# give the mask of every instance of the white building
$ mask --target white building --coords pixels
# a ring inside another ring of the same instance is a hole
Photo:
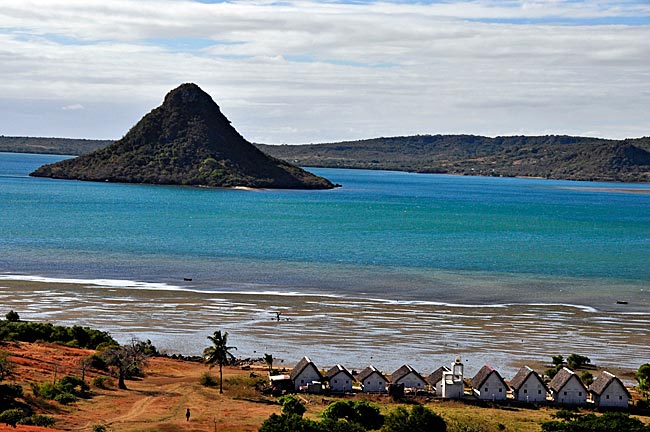
[[[574,405],[581,405],[586,403],[587,390],[582,382],[576,374],[565,366],[562,370],[558,371],[549,384],[549,388],[554,401],[561,404]]]
[[[518,401],[535,403],[538,402],[546,402],[548,388],[538,374],[528,366],[523,366],[509,383],[513,393],[513,398]]]
[[[489,365],[484,365],[472,379],[471,383],[474,395],[478,398],[484,400],[505,400],[507,396],[508,387],[500,374]]]
[[[451,370],[445,366],[441,366],[429,375],[430,376],[425,377],[431,391],[435,392],[437,397],[442,397],[443,375],[444,372],[448,372]]]
[[[345,368],[339,364],[333,367],[325,373],[325,378],[329,383],[329,389],[333,392],[351,392],[354,380],[352,374]]]
[[[464,367],[460,358],[458,356],[452,364],[451,362],[451,370],[445,371],[443,373],[443,378],[441,388],[442,391],[441,396],[444,398],[451,398],[458,399],[464,397],[464,384],[463,375]]]
[[[426,382],[422,376],[409,365],[403,365],[390,376],[390,383],[394,385],[398,385],[403,384],[405,389],[414,390],[424,390],[426,387]]]
[[[628,391],[619,378],[612,374],[606,371],[604,371],[597,377],[589,388],[590,399],[596,406],[603,407],[616,407],[627,408],[630,396]]]
[[[388,381],[384,375],[371,365],[360,372],[357,377],[357,380],[361,383],[363,392],[386,392]]]
[[[294,385],[294,389],[297,391],[304,390],[311,384],[315,382],[321,382],[323,378],[317,367],[314,364],[306,355],[296,365],[290,373],[290,377]]]

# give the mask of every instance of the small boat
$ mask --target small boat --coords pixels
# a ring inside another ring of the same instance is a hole
[[[194,280],[191,278],[183,278],[184,281],[189,281],[187,282]]]
[[[628,304],[628,301],[616,301],[617,304],[621,304],[623,305]]]

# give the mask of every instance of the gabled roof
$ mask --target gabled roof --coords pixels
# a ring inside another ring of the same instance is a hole
[[[471,383],[472,388],[479,389],[488,378],[492,374],[496,374],[497,378],[503,383],[505,388],[509,388],[499,373],[489,365],[484,365],[474,377],[472,378]]]
[[[560,391],[568,382],[574,376],[580,384],[584,388],[586,393],[587,389],[577,375],[571,370],[564,366],[554,377],[550,382],[548,387],[556,393]]]
[[[536,377],[543,385],[547,389],[546,385],[537,372],[527,366],[521,368],[510,382],[509,385],[513,390],[518,391],[525,381],[532,375]]]
[[[441,366],[433,372],[426,378],[426,382],[430,384],[431,385],[435,385],[440,381],[441,381],[443,376],[443,372],[450,371],[450,369],[445,366]]]
[[[374,366],[370,365],[363,370],[358,374],[357,379],[360,383],[361,382],[371,375],[375,373],[379,375],[383,380],[388,381],[384,375],[380,372]]]
[[[395,383],[401,379],[412,373],[416,375],[420,379],[424,382],[425,381],[423,377],[409,365],[405,364],[393,373],[390,377],[390,382]]]
[[[318,375],[322,378],[320,372],[313,362],[308,358],[310,357],[305,356],[300,360],[292,370],[290,374],[291,379],[294,380],[310,365],[315,369]]]
[[[604,371],[599,375],[589,387],[589,391],[599,396],[606,390],[608,386],[617,380],[623,389],[624,389],[629,399],[630,395],[625,385],[621,381],[621,380],[614,375],[606,371]]]
[[[353,381],[354,381],[354,377],[352,375],[346,368],[339,364],[336,365],[326,372],[324,377],[327,379],[331,379],[332,378],[336,375],[340,373],[344,373],[346,375]]]

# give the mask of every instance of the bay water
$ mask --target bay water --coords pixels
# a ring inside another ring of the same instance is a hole
[[[427,373],[461,354],[471,370],[488,362],[511,373],[524,361],[549,361],[550,355],[576,352],[591,357],[593,362],[633,368],[650,358],[650,185],[414,174],[396,172],[331,169],[309,169],[343,186],[329,191],[243,190],[80,182],[27,177],[38,166],[60,160],[66,156],[0,153],[0,306],[17,311],[26,319],[86,325],[108,330],[122,342],[133,336],[148,338],[165,351],[198,354],[207,344],[206,336],[217,329],[227,331],[240,356],[258,357],[267,352],[290,363],[307,354],[323,366],[341,363],[360,368],[371,362],[388,371],[408,362]]]

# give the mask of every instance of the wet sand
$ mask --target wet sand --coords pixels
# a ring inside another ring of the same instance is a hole
[[[149,289],[120,287],[115,281],[107,281],[106,286],[84,283],[57,283],[0,279],[0,303],[5,311],[12,309],[20,313],[21,319],[70,325],[76,324],[109,331],[118,341],[125,342],[132,338],[151,339],[156,346],[169,353],[198,354],[208,345],[207,336],[216,330],[227,331],[239,357],[260,357],[267,352],[290,365],[306,354],[319,365],[326,366],[341,363],[350,368],[362,368],[371,363],[386,371],[392,371],[407,362],[423,373],[429,373],[459,355],[464,359],[468,375],[473,375],[486,362],[499,369],[507,378],[511,378],[523,362],[549,362],[551,355],[577,353],[588,356],[597,365],[635,369],[650,358],[647,342],[650,338],[650,312],[600,311],[593,308],[555,304],[447,305],[433,302],[405,301],[297,294],[267,293],[198,292],[167,289],[163,284]]]

